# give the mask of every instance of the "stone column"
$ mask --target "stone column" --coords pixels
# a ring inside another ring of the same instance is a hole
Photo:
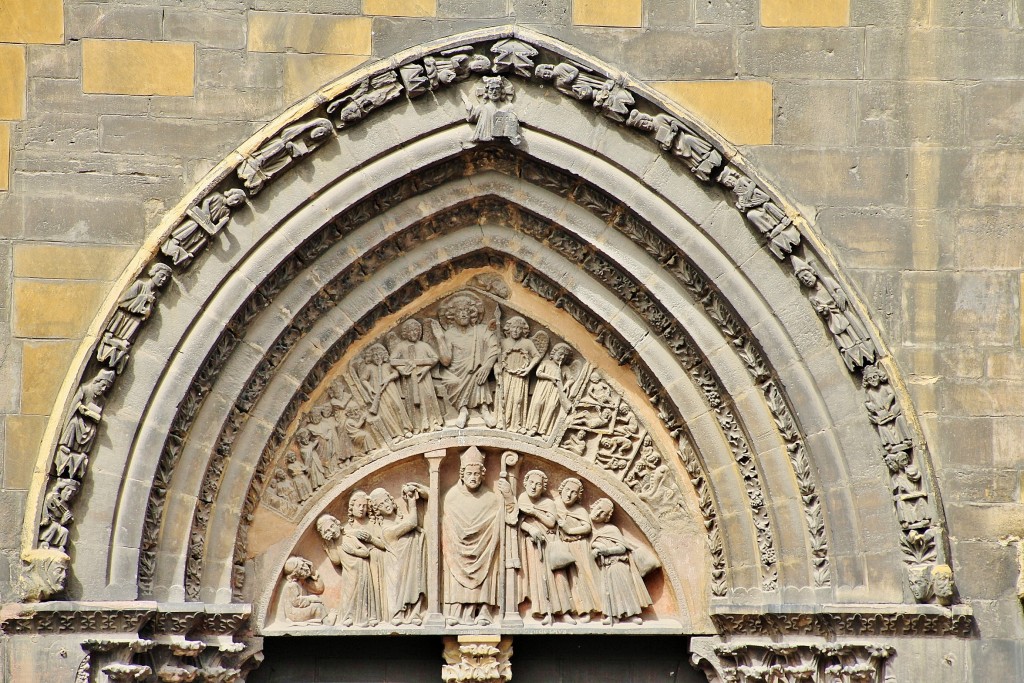
[[[439,522],[440,484],[440,465],[446,454],[446,449],[425,452],[424,456],[428,461],[429,475],[429,496],[424,529],[428,542],[428,578],[427,593],[428,613],[425,622],[425,626],[444,626],[444,619],[441,608],[440,561],[440,526]]]

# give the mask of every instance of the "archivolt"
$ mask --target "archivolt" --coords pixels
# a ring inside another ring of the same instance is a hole
[[[136,275],[152,260],[178,261],[174,286],[160,301],[159,325],[147,325],[111,398],[85,490],[89,511],[80,510],[74,568],[84,597],[134,597],[117,587],[136,583],[163,600],[187,597],[223,601],[240,588],[246,524],[265,475],[258,455],[278,448],[297,409],[344,347],[431,282],[490,253],[497,263],[518,262],[522,281],[573,314],[620,362],[628,362],[669,428],[677,431],[709,536],[714,594],[776,591],[785,602],[901,601],[885,587],[898,584],[900,552],[914,568],[945,561],[935,501],[923,522],[853,502],[888,498],[889,475],[873,453],[884,448],[896,477],[928,462],[893,424],[906,400],[866,411],[848,373],[884,367],[896,374],[805,222],[745,169],[733,151],[643,86],[549,39],[517,29],[476,32],[424,47],[346,77],[298,105],[231,156],[173,213],[134,266]],[[519,79],[516,112],[525,130],[522,152],[485,148],[463,153],[467,133],[453,83],[471,77],[480,64],[430,56],[464,44],[487,58],[487,68]],[[72,388],[102,363],[84,355],[40,455],[40,472],[52,473],[55,445],[78,409]],[[186,211],[199,228],[227,229],[210,256],[181,250]],[[26,560],[33,559],[48,478],[38,478],[25,531]],[[735,197],[735,210],[722,201],[721,189],[696,182],[713,176]],[[806,291],[777,262],[792,255]],[[740,224],[743,213],[767,240],[766,249]],[[330,140],[331,113],[342,132],[340,145]],[[651,133],[651,141],[617,126],[615,121]],[[112,314],[97,322],[93,339],[99,339]],[[252,210],[230,211],[244,195]],[[134,511],[149,499],[145,521]],[[474,197],[472,217],[460,211]],[[561,95],[594,105],[589,111]],[[844,521],[824,532],[829,517]],[[549,58],[557,67],[533,70]],[[372,260],[388,244],[387,259]]]

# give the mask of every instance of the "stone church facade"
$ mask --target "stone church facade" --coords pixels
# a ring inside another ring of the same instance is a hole
[[[1020,2],[743,0],[698,2],[655,0],[139,0],[128,3],[7,0],[0,9],[0,258],[5,265],[0,566],[0,679],[13,681],[644,680],[883,683],[1024,680],[1019,430],[1022,375],[1021,104]]]

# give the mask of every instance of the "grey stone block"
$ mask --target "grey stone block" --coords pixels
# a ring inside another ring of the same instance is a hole
[[[437,16],[443,18],[504,18],[510,15],[511,9],[510,3],[505,0],[437,0]]]
[[[230,91],[240,88],[275,88],[279,89],[283,87],[283,56],[275,53],[252,53],[214,49],[197,49],[196,67],[197,91],[201,91],[206,87],[225,87]]]
[[[112,38],[157,40],[161,38],[163,13],[161,9],[156,7],[143,7],[104,3],[105,4],[82,4],[70,6],[65,10],[65,35],[67,39],[74,40],[85,38]]]
[[[247,19],[244,12],[227,12],[205,11],[200,22],[192,10],[164,10],[163,27],[163,39],[194,42],[200,46],[230,49],[243,49],[246,44]]]
[[[218,160],[246,139],[257,128],[253,124],[237,122],[161,119],[123,116],[100,116],[100,144],[103,151],[116,153],[162,155],[179,155],[192,158],[200,157]]]
[[[866,82],[860,87],[860,118],[857,134],[858,143],[863,146],[904,146],[917,142],[955,146],[962,144],[965,121],[962,90],[957,84],[936,82],[930,83]]]
[[[562,25],[567,24],[571,21],[570,0],[512,0],[512,14],[519,23],[532,23]]]
[[[755,0],[695,0],[694,16],[696,24],[721,24],[735,26],[753,25],[757,22],[759,3]],[[661,0],[666,3],[672,0]]]
[[[645,25],[650,29],[681,29],[692,26],[694,21],[694,13],[693,2],[680,0],[644,0],[643,7],[646,19]]]
[[[974,36],[968,39],[965,32],[951,29],[925,28],[904,29],[868,28],[865,32],[865,53],[864,78],[873,79],[950,80],[962,77],[967,44],[974,45]]]
[[[996,83],[980,83],[971,85],[965,89],[966,108],[966,138],[969,143],[1019,144],[1024,141],[1024,84],[1016,80]]]
[[[31,80],[28,87],[27,108],[30,118],[51,114],[91,114],[94,120],[98,114],[145,114],[148,110],[149,103],[147,98],[124,95],[100,94],[83,94],[80,81],[76,79],[62,79],[40,78]]]
[[[967,270],[993,270],[997,269],[1020,270],[1024,265],[1024,243],[1019,238],[1021,225],[1024,224],[1024,209],[1011,207],[1001,209],[997,208],[974,211],[964,211],[957,217],[955,235],[956,268]]]
[[[931,22],[935,25],[958,27],[1010,27],[1011,7],[1014,3],[1013,0],[984,0],[980,2],[964,2],[960,0],[936,0],[928,6]]]
[[[649,31],[638,34],[634,31],[624,30],[620,64],[632,75],[643,80],[658,80],[731,78],[735,76],[737,68],[734,33],[731,29],[710,28],[687,31]]]
[[[430,41],[438,37],[436,22],[428,19],[393,17],[374,17],[372,27],[372,51],[374,56],[380,58],[387,57],[394,53],[421,43]]]
[[[26,205],[24,216],[25,223],[30,229],[22,235],[28,239],[45,240],[54,239],[98,243],[138,243],[143,237],[146,223],[145,206],[138,199],[106,193],[91,195],[70,192],[66,195],[33,193],[33,201]]]
[[[308,0],[308,9],[309,13],[326,14],[353,15],[360,14],[362,10],[362,0]]]
[[[805,146],[844,147],[853,144],[856,130],[857,100],[854,84],[847,82],[817,83],[782,81],[775,84],[773,93],[775,114],[773,142],[778,145],[792,144]]]
[[[82,72],[82,67],[80,41],[62,45],[29,45],[26,49],[26,59],[27,75],[30,80],[38,77],[76,79],[80,77]]]
[[[856,28],[801,29],[777,29],[744,31],[739,38],[739,69],[741,74],[775,79],[786,78],[804,78],[837,79],[860,78],[864,71],[861,54],[864,30]]]
[[[1017,316],[1018,279],[1015,275],[979,273],[938,273],[912,272],[903,274],[903,306],[908,343],[942,343],[970,339],[972,344],[1012,344],[1019,328]]]

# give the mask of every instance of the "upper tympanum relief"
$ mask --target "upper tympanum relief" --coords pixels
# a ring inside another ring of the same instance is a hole
[[[531,628],[599,629],[624,625],[677,630],[686,612],[677,596],[685,578],[703,574],[704,558],[699,530],[679,482],[680,463],[665,455],[674,444],[649,407],[618,383],[628,375],[609,358],[595,355],[595,342],[558,325],[542,324],[522,306],[528,293],[513,290],[498,273],[483,272],[452,285],[423,306],[388,320],[343,358],[293,424],[292,437],[278,455],[260,507],[255,525],[267,530],[259,581],[264,585],[262,627],[268,632],[368,629]],[[669,529],[674,538],[667,551],[658,539]]]
[[[370,340],[331,383],[324,394],[300,419],[292,441],[274,469],[264,500],[267,506],[289,519],[296,519],[326,483],[385,453],[403,448],[434,431],[470,428],[492,429],[570,451],[585,463],[599,467],[630,487],[657,515],[672,517],[682,514],[680,487],[656,448],[645,424],[604,374],[552,330],[528,319],[508,306],[509,286],[495,274],[477,275],[468,286],[403,319],[377,339]]]

